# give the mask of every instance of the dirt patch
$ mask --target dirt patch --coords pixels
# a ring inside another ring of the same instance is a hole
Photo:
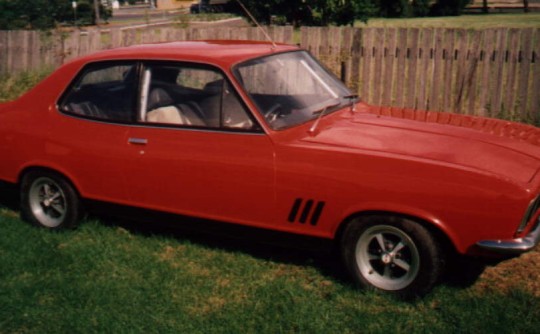
[[[513,290],[522,290],[536,297],[540,297],[540,247],[535,248],[537,249],[510,260],[504,261],[495,266],[489,267],[482,273],[477,282],[472,288],[479,293],[494,292],[507,294]]]

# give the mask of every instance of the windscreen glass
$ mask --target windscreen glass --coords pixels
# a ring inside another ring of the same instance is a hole
[[[318,117],[323,112],[327,114],[337,110],[351,102],[350,98],[351,92],[334,76],[328,72],[314,59],[306,51],[299,51],[273,55],[248,61],[236,67],[236,76],[272,129],[278,130],[287,128],[304,123]]]

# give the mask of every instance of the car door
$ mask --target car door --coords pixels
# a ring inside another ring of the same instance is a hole
[[[274,216],[274,161],[273,144],[257,125],[222,73],[214,68],[192,64],[148,63],[144,69],[139,119],[139,126],[130,129],[128,142],[133,158],[127,178],[132,199],[136,205],[157,210],[227,221],[233,221],[256,226],[264,226],[272,223]]]
[[[58,109],[62,114],[52,131],[46,150],[56,164],[62,167],[77,184],[79,190],[84,197],[108,202],[125,203],[129,201],[129,193],[125,190],[124,169],[129,162],[130,154],[126,148],[128,130],[134,121],[137,113],[137,89],[138,85],[137,72],[138,63],[134,61],[110,61],[92,63],[84,67],[70,85],[58,102]]]

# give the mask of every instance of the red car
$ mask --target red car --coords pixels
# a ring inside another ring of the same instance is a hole
[[[307,52],[295,46],[257,42],[219,41],[197,41],[135,46],[101,52],[67,63],[17,101],[0,105],[0,179],[21,186],[21,216],[30,222],[53,230],[75,226],[88,201],[224,222],[328,240],[339,246],[346,267],[359,285],[404,295],[423,294],[431,289],[442,272],[445,257],[452,252],[468,255],[520,254],[539,244],[540,132],[536,127],[498,120],[442,113],[374,107],[363,103]]]

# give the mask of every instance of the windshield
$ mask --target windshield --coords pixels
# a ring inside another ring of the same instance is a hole
[[[350,98],[351,93],[337,78],[328,72],[308,53],[304,51],[298,51],[269,56],[248,61],[237,66],[235,74],[272,129],[279,130],[301,124],[338,109],[351,102]]]

